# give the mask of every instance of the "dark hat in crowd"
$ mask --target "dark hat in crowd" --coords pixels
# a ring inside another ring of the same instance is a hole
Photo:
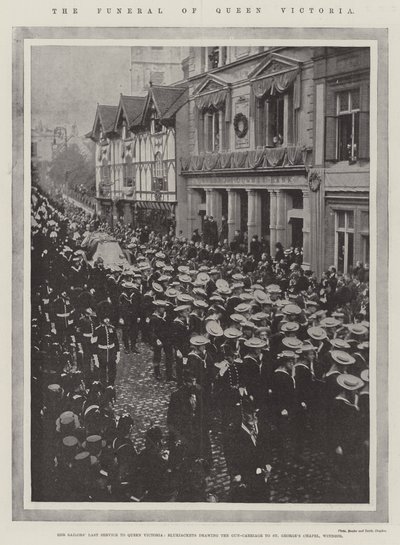
[[[83,474],[89,470],[91,466],[91,462],[90,453],[87,451],[82,451],[75,455],[74,460],[74,468],[81,474]]]
[[[97,314],[100,320],[104,320],[104,319],[108,318],[110,319],[113,313],[113,309],[111,304],[109,301],[105,300],[100,302],[97,306]]]
[[[63,438],[62,443],[62,453],[64,458],[68,460],[72,460],[76,454],[79,447],[79,443],[77,437],[76,437],[72,435],[68,435]]]

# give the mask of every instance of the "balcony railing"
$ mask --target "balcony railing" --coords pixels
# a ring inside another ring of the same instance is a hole
[[[100,184],[97,190],[97,198],[109,199],[114,200],[122,200],[120,199],[129,200],[135,200],[135,189],[132,187],[127,187],[120,190],[114,190],[113,186]]]
[[[276,169],[292,167],[306,167],[309,163],[312,149],[300,146],[282,146],[271,148],[261,148],[253,150],[247,150],[205,153],[198,155],[193,155],[181,158],[181,173],[235,170],[255,170]]]

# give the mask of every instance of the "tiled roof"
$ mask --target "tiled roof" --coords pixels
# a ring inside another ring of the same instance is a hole
[[[152,98],[158,110],[161,119],[165,119],[173,116],[186,101],[187,99],[187,89],[184,87],[156,86],[152,86],[149,90],[149,94]]]
[[[98,110],[103,129],[105,133],[112,131],[114,126],[115,118],[117,113],[118,107],[116,106],[103,105],[99,105]]]
[[[124,109],[128,118],[129,127],[139,124],[142,116],[144,106],[146,101],[146,97],[131,96],[125,95],[121,95],[121,100],[123,104]]]

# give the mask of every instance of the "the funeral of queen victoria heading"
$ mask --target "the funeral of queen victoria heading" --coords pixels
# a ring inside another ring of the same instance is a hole
[[[201,16],[208,15],[203,12],[207,11],[209,15],[231,16],[234,17],[250,15],[268,15],[272,10],[284,16],[299,15],[311,16],[356,15],[356,9],[352,7],[344,5],[341,7],[329,7],[329,5],[321,6],[317,4],[299,6],[295,7],[281,4],[270,4],[262,7],[233,4],[230,6],[212,6],[205,8],[187,5],[186,7],[169,5],[165,1],[165,5],[152,5],[144,0],[139,4],[133,4],[129,6],[121,7],[90,7],[86,6],[72,7],[55,7],[51,8],[51,15],[58,16],[74,16],[78,15],[84,11],[86,15],[88,10],[96,16],[101,17],[114,16],[118,15],[123,16],[152,16],[159,17],[165,15]]]

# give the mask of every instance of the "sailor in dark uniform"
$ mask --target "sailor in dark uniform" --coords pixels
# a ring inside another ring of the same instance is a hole
[[[150,340],[153,351],[153,363],[154,373],[157,380],[161,378],[160,368],[161,358],[161,351],[163,348],[166,361],[166,377],[167,381],[173,380],[172,365],[173,358],[172,345],[172,340],[166,320],[165,309],[168,303],[166,300],[153,300],[154,311],[150,318]]]
[[[95,349],[95,353],[94,357],[96,365],[99,369],[99,374],[100,380],[104,386],[110,385],[114,386],[116,375],[116,367],[120,359],[120,350],[118,336],[115,328],[111,323],[111,318],[112,310],[111,306],[106,300],[98,305],[97,314],[101,322],[95,331],[96,342],[94,343]]]
[[[184,360],[186,361],[190,347],[190,336],[189,323],[190,305],[180,305],[173,310],[177,315],[175,319],[173,320],[171,330],[175,352],[176,369],[176,373],[178,384],[182,384],[182,379]]]

